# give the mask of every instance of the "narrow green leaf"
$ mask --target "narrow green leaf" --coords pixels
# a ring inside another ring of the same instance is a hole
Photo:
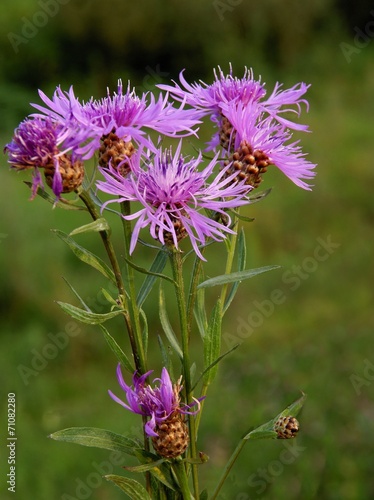
[[[121,476],[111,474],[104,476],[107,480],[112,482],[128,495],[131,500],[152,500],[145,488],[141,484],[136,481],[132,479]]]
[[[167,370],[172,380],[173,378],[173,371],[172,364],[168,349],[165,346],[161,336],[159,334],[157,338],[158,339],[158,343],[160,348],[162,361],[162,366],[164,366]],[[170,346],[169,349],[171,349]]]
[[[165,462],[165,461],[164,457],[154,462],[150,462],[143,464],[135,466],[124,466],[123,468],[126,470],[133,472],[143,473],[149,471],[154,468],[159,466],[160,465]]]
[[[116,285],[115,277],[113,272],[107,265],[107,264],[98,257],[77,243],[72,238],[61,231],[57,230],[52,230],[59,238],[66,242],[73,252],[79,259],[97,270],[106,277],[110,279]]]
[[[238,271],[240,272],[245,269],[246,261],[246,246],[244,229],[242,228],[238,236],[237,249],[238,247]],[[236,294],[240,283],[241,282],[237,281],[233,285],[226,299],[223,311],[223,315],[225,314]]]
[[[79,227],[70,232],[69,235],[70,236],[87,232],[91,232],[110,231],[110,227],[106,219],[102,217],[92,222]]]
[[[201,338],[204,339],[208,325],[206,313],[205,302],[205,289],[202,288],[197,290],[196,297],[194,312],[195,319],[198,327]]]
[[[268,188],[267,190],[259,191],[249,195],[248,198],[252,204],[256,202],[260,201],[270,194],[270,193],[272,190],[272,188]]]
[[[107,301],[113,306],[118,307],[118,303],[110,294],[106,289],[102,288],[101,287],[101,291]]]
[[[220,354],[221,342],[221,325],[222,321],[221,312],[221,302],[218,300],[212,312],[207,331],[204,340],[204,370],[208,369],[203,377],[204,385],[208,385],[212,382],[216,375],[218,367],[216,361]]]
[[[100,323],[100,327],[103,333],[105,339],[107,343],[121,364],[129,373],[133,374],[135,370],[131,363],[114,338],[110,334],[106,328]]]
[[[108,320],[124,312],[121,310],[117,310],[107,313],[103,314],[99,314],[87,311],[79,308],[70,304],[57,301],[57,304],[68,314],[75,319],[84,323],[94,325],[103,323]]]
[[[194,390],[203,376],[210,370],[225,357],[232,352],[238,348],[240,344],[236,344],[229,350],[223,354],[221,355],[214,361],[205,369],[204,370],[194,385],[192,389],[193,390]]]
[[[199,500],[208,500],[208,493],[206,489],[205,489],[200,493]]]
[[[159,315],[162,327],[167,338],[171,346],[177,354],[182,361],[183,358],[183,353],[181,347],[180,347],[174,332],[169,321],[166,309],[165,300],[162,284],[160,282],[159,303]]]
[[[236,217],[238,219],[244,222],[252,222],[256,219],[252,217],[248,217],[243,215],[236,211],[231,209],[230,212],[230,213],[232,212]]]
[[[157,274],[161,273],[165,267],[166,263],[168,259],[168,254],[164,251],[160,250],[157,254],[150,268],[150,273],[156,273],[156,277],[154,274],[148,274],[143,283],[139,291],[137,298],[137,303],[138,307],[141,307],[149,294],[157,278]]]
[[[299,413],[301,410],[306,400],[307,395],[304,393],[302,393],[302,396],[297,400],[291,404],[284,410],[278,415],[275,417],[274,421],[277,421],[280,417],[284,417],[289,416],[296,417]]]
[[[205,281],[198,286],[198,289],[203,288],[216,286],[239,281],[239,282],[253,277],[263,273],[271,270],[280,268],[280,266],[274,265],[272,266],[266,266],[259,268],[246,270],[232,273],[224,275],[220,275]]]
[[[85,310],[89,312],[92,312],[88,305],[85,303],[83,299],[75,289],[68,281],[68,280],[63,277],[63,279],[68,286],[79,301]]]
[[[273,439],[277,438],[277,434],[274,430],[265,428],[264,424],[264,428],[261,426],[252,431],[243,438],[245,440],[252,439],[250,440],[267,439]]]
[[[303,393],[301,397],[290,405],[284,410],[275,417],[269,421],[256,428],[250,432],[243,438],[244,440],[253,439],[277,438],[278,436],[274,429],[274,425],[280,417],[290,416],[295,417],[297,416],[306,400],[306,395]]]
[[[46,200],[50,203],[55,207],[61,208],[67,210],[72,210],[87,211],[86,207],[79,205],[74,205],[78,200],[78,198],[74,200],[66,200],[62,198],[56,202],[56,197],[51,195],[47,192],[39,187],[37,190],[37,195]],[[27,181],[23,181],[31,190],[32,186],[32,183]]]
[[[151,271],[136,265],[130,260],[125,257],[124,256],[125,261],[133,268],[139,272],[147,275],[164,279],[172,283],[173,284],[175,284],[174,280],[168,276],[160,273],[154,272]]]
[[[152,475],[152,476],[172,490],[175,491],[175,482],[171,473],[170,464],[163,459],[159,461],[159,456],[152,453],[143,449],[139,449],[134,452],[139,461],[146,467],[151,464],[151,468],[147,469]]]
[[[57,441],[63,441],[90,447],[102,448],[108,450],[119,451],[130,455],[135,456],[135,451],[141,446],[137,440],[128,438],[124,436],[114,433],[108,430],[91,427],[74,427],[58,431],[48,436],[49,437]]]
[[[149,335],[148,322],[147,317],[143,309],[140,309],[140,317],[142,318],[143,322],[143,326],[142,337],[144,352],[147,352],[148,350],[148,341]]]

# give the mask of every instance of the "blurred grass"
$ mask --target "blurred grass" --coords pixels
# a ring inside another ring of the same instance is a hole
[[[270,419],[304,391],[309,395],[300,419],[301,429],[293,461],[281,462],[285,445],[282,441],[248,443],[235,466],[222,498],[244,500],[251,498],[284,499],[368,499],[374,497],[372,470],[374,420],[373,389],[371,380],[357,394],[350,380],[352,374],[363,376],[365,358],[373,363],[373,293],[374,271],[372,266],[374,213],[371,189],[374,184],[372,127],[373,107],[372,91],[374,78],[371,48],[366,48],[355,67],[337,62],[339,69],[326,63],[325,70],[313,76],[306,65],[288,77],[288,85],[302,78],[313,84],[310,90],[311,111],[305,118],[313,132],[301,139],[312,161],[319,164],[313,192],[305,192],[295,187],[280,172],[268,171],[262,187],[275,187],[269,198],[247,209],[247,214],[257,219],[246,228],[249,268],[278,263],[284,268],[243,283],[224,323],[223,332],[236,333],[238,326],[255,309],[254,302],[268,300],[274,289],[282,289],[286,299],[223,364],[205,404],[198,447],[211,457],[202,470],[203,484],[211,491],[219,473],[239,439],[248,429]],[[51,441],[45,436],[59,429],[72,426],[98,426],[129,435],[141,427],[139,420],[109,400],[107,388],[116,389],[115,361],[97,329],[79,324],[80,332],[40,370],[32,368],[33,359],[50,341],[48,335],[64,331],[70,319],[59,309],[53,300],[75,301],[61,276],[67,278],[83,297],[101,307],[97,290],[106,285],[104,279],[79,262],[49,229],[58,228],[67,232],[86,221],[84,213],[72,219],[70,213],[54,210],[41,199],[29,202],[27,188],[21,184],[27,176],[8,171],[2,158],[0,197],[2,218],[0,230],[1,286],[1,328],[0,347],[3,357],[0,369],[2,385],[1,429],[5,429],[5,400],[8,392],[17,394],[17,498],[53,499],[58,498],[83,498],[82,482],[91,485],[88,498],[100,500],[124,498],[113,486],[95,481],[96,464],[110,461],[110,453]],[[281,277],[313,255],[318,238],[326,239],[328,235],[340,246],[293,290]],[[216,246],[208,250],[207,276],[219,274],[223,269],[223,253]],[[148,305],[156,370],[160,367],[156,351],[156,335],[161,329],[151,301]],[[102,250],[90,235],[79,240],[102,255]],[[7,470],[4,439],[0,462],[2,471]],[[22,379],[20,365],[34,370],[34,374]],[[116,338],[121,338],[121,323],[113,321]],[[196,341],[195,356],[201,360],[201,347]],[[122,468],[112,465],[115,473],[122,474]],[[119,235],[114,243],[120,248],[121,239]],[[211,289],[212,305],[217,291]]]

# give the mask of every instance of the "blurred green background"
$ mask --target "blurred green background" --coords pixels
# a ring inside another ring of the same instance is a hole
[[[0,24],[0,134],[2,145],[10,141],[14,127],[32,110],[28,102],[38,102],[37,88],[50,95],[59,83],[66,89],[72,84],[79,98],[100,97],[121,78],[142,91],[152,90],[154,84],[176,78],[183,67],[188,80],[212,81],[212,68],[220,65],[225,72],[230,62],[240,78],[246,65],[266,82],[269,93],[277,80],[289,87],[302,80],[313,85],[309,90],[310,112],[302,117],[314,133],[304,135],[301,141],[311,160],[319,165],[312,193],[300,190],[280,173],[270,170],[261,186],[274,188],[267,200],[248,208],[246,214],[257,219],[246,227],[249,267],[278,264],[284,268],[243,283],[223,326],[224,340],[250,331],[251,314],[268,302],[274,289],[281,289],[285,300],[261,320],[239,349],[225,359],[206,401],[198,447],[211,457],[201,472],[204,484],[211,492],[220,472],[238,440],[251,427],[267,421],[304,392],[309,395],[302,415],[300,436],[289,447],[281,441],[247,443],[220,498],[235,499],[374,499],[373,460],[374,456],[373,247],[373,163],[374,11],[369,0],[355,3],[341,0],[295,1],[202,0],[153,2],[49,0],[3,0]],[[22,181],[29,177],[9,171],[3,155],[0,186],[1,326],[1,468],[0,489],[2,498],[113,500],[124,496],[100,476],[108,472],[122,473],[121,465],[108,452],[47,440],[47,434],[71,426],[97,426],[128,435],[139,433],[140,421],[110,400],[106,389],[116,389],[115,360],[98,330],[74,323],[59,308],[54,300],[75,302],[62,277],[66,278],[98,312],[105,310],[99,289],[107,284],[94,271],[80,263],[49,229],[58,228],[66,232],[88,221],[85,215],[55,210],[41,198],[29,202],[29,193]],[[17,397],[17,494],[7,493],[6,400],[12,391]],[[154,294],[146,304],[154,336],[151,341],[156,373],[161,369],[155,335],[161,332]],[[223,272],[223,254],[216,246],[208,251],[207,276]],[[313,260],[314,251],[329,238],[335,245],[325,259]],[[102,255],[101,243],[89,235],[78,241]],[[109,324],[118,341],[122,342],[120,322]],[[143,249],[137,252],[143,266],[151,260]],[[196,341],[196,356],[201,363],[201,345]],[[114,240],[120,252],[120,233]],[[212,304],[217,290],[210,290]],[[49,347],[53,339],[60,347]]]

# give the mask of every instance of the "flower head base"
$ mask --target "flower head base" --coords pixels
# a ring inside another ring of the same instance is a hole
[[[145,433],[152,438],[156,451],[163,456],[174,457],[178,456],[184,452],[188,443],[188,435],[187,428],[183,421],[183,414],[196,414],[200,408],[200,404],[198,400],[189,405],[181,405],[180,394],[182,387],[180,383],[181,379],[173,385],[167,370],[163,367],[161,377],[153,380],[154,386],[146,384],[146,380],[152,372],[152,370],[139,377],[136,372],[133,376],[133,386],[128,386],[124,381],[121,370],[120,365],[117,366],[117,378],[120,386],[126,394],[127,404],[117,397],[109,390],[109,394],[113,400],[134,413],[149,417],[151,418],[145,425]],[[197,411],[191,411],[191,406],[197,405]]]
[[[278,168],[297,185],[310,191],[310,187],[303,179],[313,179],[315,165],[305,159],[305,155],[298,144],[299,140],[291,143],[292,133],[270,117],[265,117],[259,111],[256,105],[229,104],[222,106],[224,115],[232,126],[232,130],[229,140],[229,147],[227,151],[231,152],[226,163],[231,165],[228,169],[229,174],[236,171],[238,175],[237,179],[243,179],[256,188],[261,181],[261,176],[266,170],[269,165],[274,165]]]
[[[181,142],[173,155],[171,149],[164,151],[160,148],[155,155],[137,153],[131,159],[131,173],[124,179],[114,168],[100,169],[106,181],[99,181],[96,186],[102,191],[119,197],[105,202],[104,207],[109,203],[121,201],[139,201],[142,206],[140,210],[124,218],[137,220],[132,233],[130,252],[134,250],[141,229],[148,226],[152,237],[167,245],[172,245],[177,248],[180,240],[188,236],[197,255],[203,258],[197,245],[205,244],[207,236],[221,242],[227,234],[234,232],[230,228],[207,216],[203,211],[205,209],[225,215],[225,209],[237,207],[248,203],[246,195],[252,187],[232,181],[236,174],[224,178],[227,168],[218,173],[209,184],[208,180],[218,162],[218,153],[203,171],[197,170],[202,160],[201,152],[197,158],[187,159],[181,156]]]
[[[8,161],[12,168],[19,170],[34,169],[34,175],[32,193],[32,199],[36,194],[38,187],[43,185],[40,170],[43,168],[47,183],[52,189],[58,199],[62,193],[68,193],[79,187],[83,180],[84,172],[83,164],[78,156],[70,152],[73,148],[69,133],[62,124],[47,117],[26,118],[15,131],[12,141],[6,145],[4,150],[8,155]]]

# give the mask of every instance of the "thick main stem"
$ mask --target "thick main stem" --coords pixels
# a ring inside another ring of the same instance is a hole
[[[137,362],[137,368],[139,372],[143,374],[147,372],[146,361],[146,356],[143,343],[139,314],[139,309],[136,302],[136,296],[134,276],[134,270],[126,261],[127,271],[127,280],[129,300],[129,310],[131,322],[134,330],[134,336],[136,344]],[[130,260],[130,256],[129,252],[131,236],[131,222],[122,217],[122,222],[124,231],[125,249],[125,255],[127,260]],[[121,209],[122,215],[130,215],[130,202],[121,202]]]
[[[217,486],[212,495],[211,500],[215,500],[217,498],[218,494],[221,489],[237,458],[239,454],[244,446],[246,442],[246,440],[242,439],[234,451],[226,465],[219,482]]]
[[[133,333],[133,331],[128,311],[127,298],[121,272],[110,237],[107,231],[105,230],[99,232],[100,236],[102,240],[113,270],[119,295],[125,310],[123,315],[134,355],[134,359],[136,360],[136,345]],[[84,190],[80,190],[79,196],[86,206],[91,216],[94,221],[98,220],[100,216],[88,192]]]
[[[187,311],[183,275],[183,270],[181,253],[173,247],[171,255],[171,262],[174,280],[176,283],[176,293],[180,322],[183,359],[184,382],[186,397],[186,403],[190,404],[193,400],[191,376],[191,365],[189,349],[189,336],[190,326],[187,320]],[[196,429],[195,420],[193,415],[189,415],[188,421],[189,423],[190,445],[190,454],[193,459],[197,458],[196,433]],[[199,499],[198,473],[196,464],[192,464],[192,475],[194,488],[195,498]]]

